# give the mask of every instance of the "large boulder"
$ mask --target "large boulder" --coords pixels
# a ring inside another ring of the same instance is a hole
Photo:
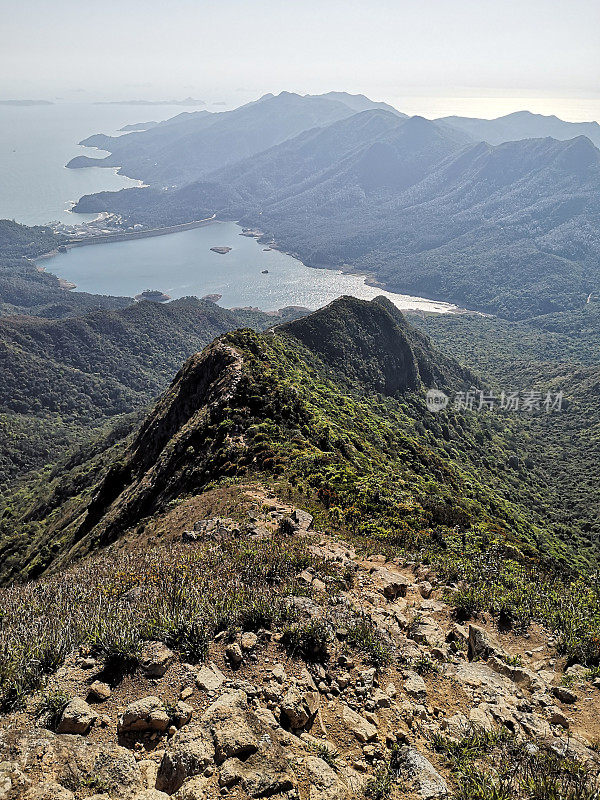
[[[208,726],[212,734],[215,748],[215,759],[218,764],[230,758],[238,758],[245,759],[250,755],[258,750],[261,738],[269,732],[268,728],[248,706],[246,692],[238,690],[223,695],[207,708],[200,721]]]
[[[399,759],[404,765],[406,771],[411,778],[414,787],[422,800],[437,800],[448,796],[448,788],[444,779],[435,769],[425,756],[412,747],[407,745],[401,748],[398,755]]]
[[[384,568],[380,568],[375,571],[374,576],[381,585],[381,589],[385,597],[389,600],[394,600],[398,597],[406,597],[408,588],[412,583],[405,577],[398,573],[394,573]]]
[[[57,733],[64,734],[68,734],[87,735],[97,717],[88,704],[82,698],[75,698],[68,703],[64,710],[57,728]]]
[[[204,772],[207,767],[213,763],[215,754],[212,734],[207,724],[201,723],[191,725],[177,732],[172,738],[169,750],[166,751],[162,759],[158,772],[156,784],[156,788],[171,794],[178,790],[187,780]]]
[[[118,721],[118,732],[125,733],[162,732],[166,731],[170,724],[170,718],[164,707],[164,703],[157,696],[148,696],[135,701],[129,704]]]

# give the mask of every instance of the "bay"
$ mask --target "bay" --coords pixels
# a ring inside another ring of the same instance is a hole
[[[147,289],[158,289],[174,299],[185,296],[222,295],[219,303],[225,307],[247,306],[269,311],[292,305],[316,309],[345,293],[366,300],[384,294],[399,308],[442,313],[456,310],[455,305],[388,292],[367,284],[363,275],[345,273],[335,270],[310,268],[291,256],[276,250],[267,250],[253,238],[240,235],[242,229],[234,222],[216,222],[206,226],[163,236],[77,247],[42,262],[47,270],[75,284],[80,291],[103,294],[134,296]],[[224,255],[211,251],[211,247],[232,247],[231,251]]]

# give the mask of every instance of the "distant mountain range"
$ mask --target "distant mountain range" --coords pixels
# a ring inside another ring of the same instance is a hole
[[[348,96],[348,102],[342,102],[339,96],[305,96],[284,92],[276,96],[268,94],[256,101],[229,112],[213,113],[206,111],[184,113],[144,131],[117,137],[97,135],[84,140],[80,143],[110,151],[112,155],[100,161],[102,166],[121,167],[123,172],[157,187],[187,184],[219,168],[256,154],[295,136],[308,129],[327,125],[356,113],[356,107],[371,102],[360,96]],[[80,155],[66,165],[72,168],[98,165],[98,161]]]
[[[136,176],[152,182],[152,176],[187,176],[187,183],[167,190],[159,186],[83,197],[76,211],[116,211],[131,221],[154,225],[184,222],[213,214],[254,227],[313,267],[353,266],[368,272],[393,290],[451,301],[516,319],[582,305],[599,280],[600,152],[588,137],[580,135],[565,140],[549,137],[519,139],[495,145],[472,141],[472,133],[445,121],[408,118],[386,109],[372,108],[354,113],[349,104],[366,105],[366,97],[340,101],[338,95],[313,97],[283,94],[219,115],[201,112],[172,120],[143,132],[120,137],[111,164],[135,151]],[[498,121],[496,137],[511,124],[523,134],[527,124],[538,132],[544,120],[564,131],[580,131],[580,125],[532,115],[513,115]],[[111,148],[113,143],[92,137],[100,147]],[[147,173],[143,162],[154,162]]]
[[[600,148],[600,125],[596,122],[584,122],[576,123],[564,121],[555,116],[546,116],[525,111],[520,111],[491,120],[454,116],[439,118],[437,122],[446,124],[467,134],[475,141],[485,141],[491,144],[499,144],[504,142],[530,138],[537,138],[550,137],[561,140],[566,140],[581,135],[587,136],[596,146]]]

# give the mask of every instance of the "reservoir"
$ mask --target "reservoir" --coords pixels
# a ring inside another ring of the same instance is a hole
[[[77,290],[98,294],[134,296],[147,289],[158,289],[174,299],[186,296],[222,295],[219,304],[225,307],[247,306],[269,311],[292,305],[316,309],[345,293],[365,300],[384,294],[400,309],[412,309],[441,313],[453,312],[457,307],[450,304],[388,292],[366,284],[364,276],[344,273],[336,270],[310,268],[295,258],[275,250],[265,250],[265,246],[252,238],[241,235],[241,228],[233,222],[216,222],[207,226],[156,237],[77,247],[42,262],[47,270],[76,285]],[[226,253],[215,252],[210,248],[231,249]]]

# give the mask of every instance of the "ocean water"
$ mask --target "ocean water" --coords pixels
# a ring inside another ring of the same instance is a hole
[[[254,239],[240,235],[242,229],[234,223],[216,222],[208,226],[162,236],[74,248],[41,262],[47,270],[75,284],[78,290],[95,293],[134,296],[147,289],[158,289],[174,298],[192,295],[202,297],[208,294],[220,294],[219,304],[225,307],[250,306],[267,311],[294,304],[315,309],[344,294],[366,299],[385,294],[398,308],[443,313],[456,309],[449,304],[387,292],[366,284],[363,276],[343,273],[335,270],[309,268],[297,259],[275,250],[267,250]],[[215,246],[232,248],[231,252],[223,255],[210,251]]]
[[[116,134],[121,127],[128,124],[169,118],[182,111],[196,110],[192,107],[166,106],[131,106],[58,103],[54,105],[25,107],[0,106],[0,218],[14,219],[25,224],[42,224],[57,220],[71,224],[88,219],[90,215],[74,215],[68,209],[84,194],[139,185],[137,181],[116,174],[116,169],[94,168],[75,170],[66,169],[65,164],[76,155],[103,156],[102,151],[78,146],[79,141],[94,133]]]
[[[148,288],[160,289],[174,298],[190,295],[220,294],[222,306],[250,306],[272,311],[290,304],[317,308],[344,293],[367,299],[386,293],[398,307],[443,312],[453,309],[449,304],[385,292],[367,285],[362,276],[343,274],[338,271],[311,269],[292,257],[276,251],[267,252],[253,239],[239,235],[241,229],[233,223],[219,223],[207,227],[165,236],[77,248],[42,262],[46,269],[76,284],[78,290],[104,294],[133,296]],[[57,103],[49,106],[0,106],[0,218],[14,219],[25,224],[44,224],[56,219],[71,224],[94,216],[75,214],[69,208],[83,194],[135,186],[138,182],[117,174],[115,169],[95,168],[68,170],[64,164],[81,153],[100,158],[102,152],[79,146],[77,142],[96,132],[116,134],[123,125],[152,120],[162,120],[193,108],[174,106],[130,106]],[[209,249],[217,245],[233,247],[228,255],[216,254]]]

